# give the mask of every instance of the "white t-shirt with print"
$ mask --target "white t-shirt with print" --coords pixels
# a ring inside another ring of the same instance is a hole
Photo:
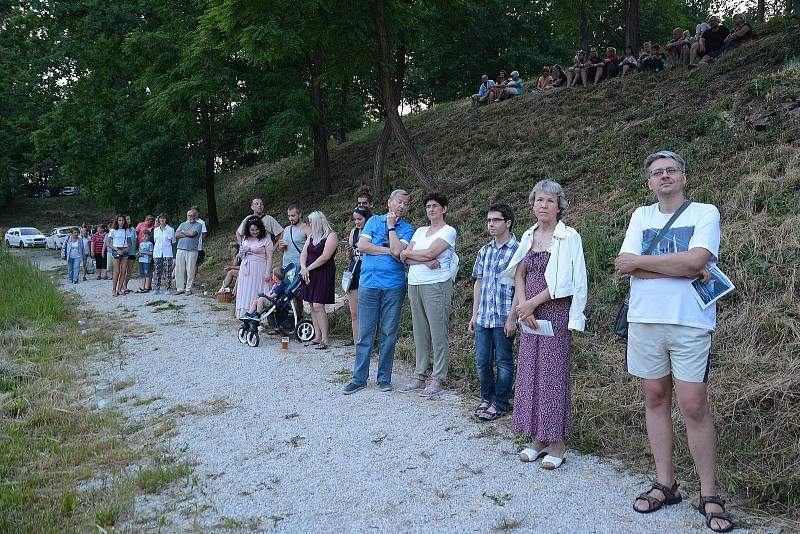
[[[424,264],[410,265],[408,273],[408,285],[420,285],[444,282],[451,278],[450,269],[451,262],[455,248],[457,232],[452,226],[446,225],[430,236],[425,236],[430,227],[421,227],[416,230],[411,240],[414,245],[412,250],[423,250],[429,248],[437,239],[441,239],[448,243],[449,247],[446,249],[436,258],[440,265],[438,269],[432,269]]]
[[[716,326],[716,308],[714,304],[703,310],[694,295],[690,278],[677,278],[642,279],[631,277],[631,290],[628,317],[628,322],[639,323],[672,324],[714,330]],[[718,261],[720,240],[720,213],[714,205],[692,202],[677,219],[650,255],[659,255],[687,251],[694,248],[703,248],[713,254],[708,266],[712,266]],[[657,204],[638,208],[633,214],[620,251],[640,255],[646,250],[650,242],[666,224],[673,214],[661,214]]]

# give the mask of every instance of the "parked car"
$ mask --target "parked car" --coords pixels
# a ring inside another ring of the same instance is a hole
[[[33,195],[34,198],[50,198],[51,194],[49,190],[47,189],[43,189],[36,191]]]
[[[61,188],[60,193],[61,196],[76,196],[80,194],[80,192],[78,188],[74,186],[67,186]]]
[[[5,235],[4,240],[7,247],[15,246],[20,248],[33,247],[44,247],[46,244],[46,238],[38,229],[31,227],[15,227],[13,228],[9,228]]]
[[[66,226],[54,228],[46,238],[45,248],[60,250],[64,242],[70,234],[73,226]]]

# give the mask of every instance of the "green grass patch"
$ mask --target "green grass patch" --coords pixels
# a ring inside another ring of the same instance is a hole
[[[158,491],[171,481],[187,476],[188,464],[177,462],[158,466],[159,470],[141,472],[135,483],[126,473],[141,460],[142,450],[132,437],[142,429],[127,423],[119,412],[113,409],[95,410],[91,390],[83,381],[82,364],[95,353],[113,349],[113,337],[99,329],[81,333],[73,297],[60,293],[49,279],[30,262],[0,250],[0,361],[0,517],[0,532],[97,532],[99,528],[109,530],[131,515],[136,494],[146,487],[148,492]],[[119,383],[116,389],[123,389],[132,383]],[[101,320],[88,314],[90,321]]]

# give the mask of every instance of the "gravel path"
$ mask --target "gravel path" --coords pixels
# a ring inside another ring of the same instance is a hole
[[[594,457],[569,451],[564,466],[553,473],[518,461],[508,420],[484,425],[469,417],[475,401],[452,393],[433,400],[398,392],[380,393],[374,385],[349,397],[339,394],[352,369],[352,360],[341,359],[346,349],[323,351],[305,349],[293,341],[289,350],[281,350],[279,339],[265,336],[259,348],[239,345],[229,310],[202,296],[166,297],[171,303],[186,306],[178,310],[154,311],[155,295],[110,296],[110,282],[91,281],[63,288],[80,294],[86,306],[110,316],[123,307],[130,311],[128,321],[152,326],[156,331],[144,336],[124,336],[125,366],[107,365],[100,369],[100,383],[135,382],[123,394],[154,401],[136,408],[112,398],[111,403],[135,417],[160,415],[177,405],[205,407],[204,412],[179,416],[171,446],[184,449],[196,463],[197,487],[179,494],[138,499],[133,529],[156,530],[158,518],[163,517],[168,531],[201,530],[356,532],[370,531],[483,532],[511,530],[545,532],[709,532],[688,500],[650,515],[639,515],[631,509],[632,498],[649,485],[644,477],[626,473]],[[408,378],[401,368],[394,378],[396,388]],[[43,268],[56,264],[48,259],[41,262]]]

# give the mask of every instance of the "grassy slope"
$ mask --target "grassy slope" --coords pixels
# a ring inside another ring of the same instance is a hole
[[[751,106],[772,105],[800,96],[800,64],[789,61],[800,51],[800,31],[796,29],[765,30],[757,44],[730,55],[718,64],[689,74],[683,69],[614,80],[596,87],[521,97],[502,104],[472,110],[466,101],[444,104],[407,119],[413,141],[451,199],[448,221],[459,229],[459,253],[463,259],[453,309],[451,377],[466,390],[476,391],[472,339],[463,331],[472,306],[469,274],[476,251],[487,239],[482,222],[486,205],[495,198],[512,204],[518,212],[517,235],[532,223],[526,195],[536,180],[547,178],[561,182],[572,204],[565,220],[582,233],[590,275],[587,333],[576,336],[572,378],[576,434],[569,442],[574,448],[622,457],[650,470],[643,420],[641,394],[637,383],[622,372],[623,344],[610,334],[612,320],[627,284],[613,276],[613,261],[634,207],[654,201],[641,176],[640,164],[648,153],[667,148],[684,154],[689,164],[689,194],[695,201],[715,203],[722,213],[723,239],[720,264],[738,287],[720,306],[711,383],[714,410],[720,435],[720,479],[725,491],[739,494],[747,505],[782,513],[787,520],[800,518],[800,445],[796,437],[800,431],[800,289],[795,285],[800,221],[800,122],[783,112],[773,115],[765,131],[749,128],[743,121]],[[352,140],[330,150],[336,194],[322,200],[307,160],[296,159],[240,170],[220,179],[218,196],[222,199],[223,231],[212,237],[211,249],[221,251],[254,194],[263,196],[270,212],[283,219],[287,203],[298,202],[306,212],[321,208],[339,230],[345,230],[356,191],[369,184],[372,153],[379,126],[353,134]],[[400,187],[410,188],[415,206],[410,218],[415,225],[423,224],[422,193],[395,143],[388,153],[385,190]],[[695,481],[682,428],[678,428],[677,454],[680,481]],[[414,359],[407,308],[397,352],[401,358]],[[224,261],[219,252],[201,273],[218,284],[216,267]],[[349,320],[342,310],[333,319],[341,335],[349,335]],[[259,185],[253,178],[262,174],[269,177]]]

